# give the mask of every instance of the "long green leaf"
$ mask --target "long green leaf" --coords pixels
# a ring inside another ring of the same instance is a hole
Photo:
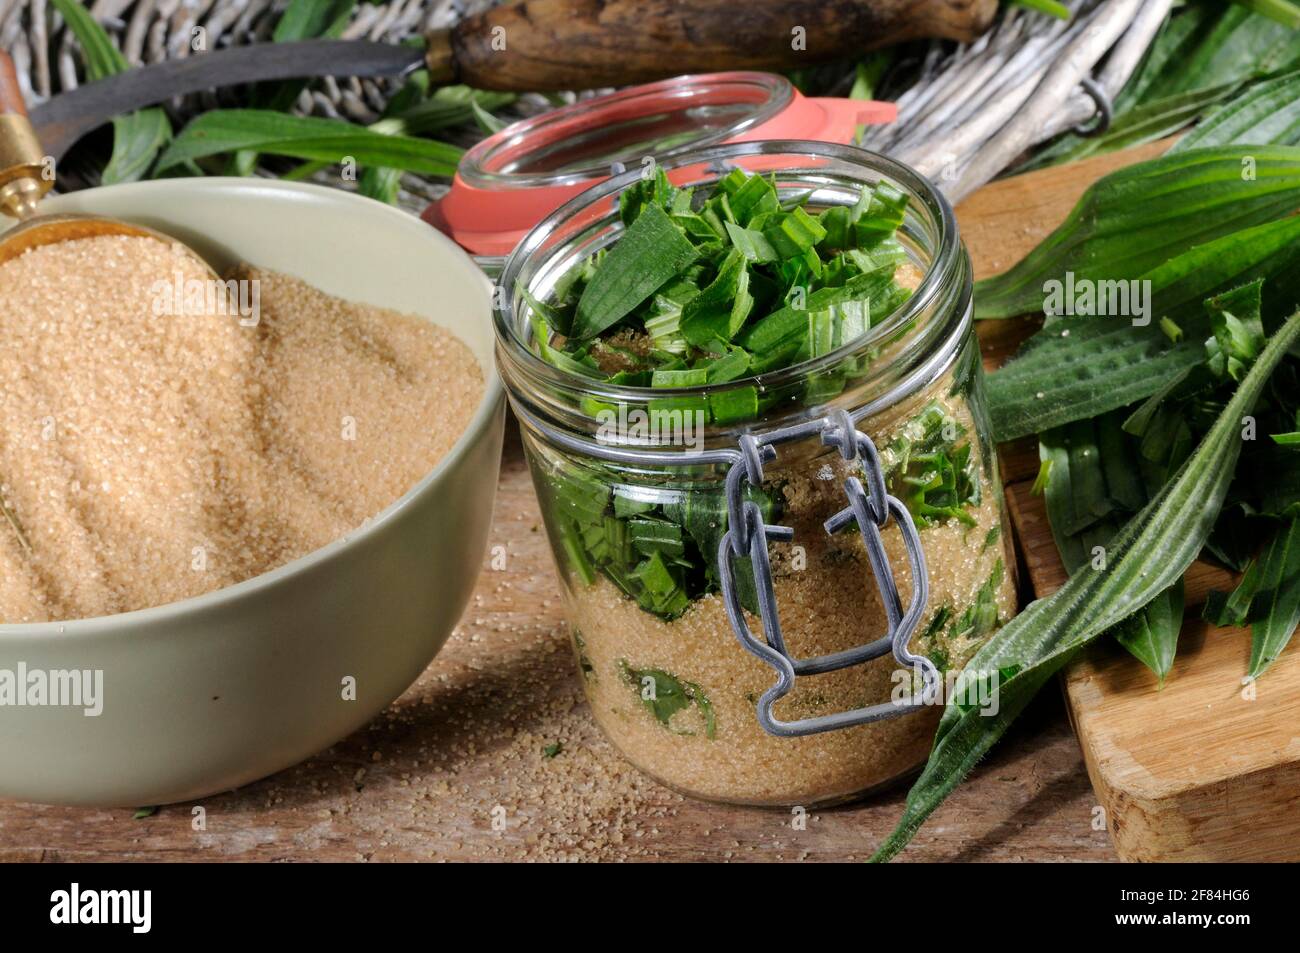
[[[1265,17],[1269,18],[1294,30],[1300,28],[1300,6],[1290,0],[1234,0],[1237,4]]]
[[[1287,214],[1300,207],[1300,148],[1285,146],[1227,147],[1192,150],[1127,167],[1102,178],[1088,189],[1062,225],[1009,271],[976,284],[974,310],[977,318],[1000,318],[1042,311],[1047,281],[1064,279],[1068,270],[1078,279],[1096,280],[1132,277],[1159,266],[1187,248]],[[1243,159],[1254,163],[1255,178],[1243,175]]]
[[[1258,586],[1251,610],[1252,649],[1248,673],[1249,678],[1258,678],[1271,666],[1288,643],[1300,622],[1300,517],[1293,518],[1279,529],[1258,563]]]
[[[1295,70],[1255,85],[1242,95],[1211,114],[1187,135],[1174,145],[1170,152],[1227,144],[1275,144],[1294,145],[1300,142],[1300,70]]]
[[[961,686],[947,703],[927,766],[909,792],[901,821],[873,858],[886,861],[904,848],[920,826],[992,746],[1050,676],[1068,662],[1083,646],[1122,622],[1178,580],[1197,555],[1214,525],[1242,449],[1241,418],[1252,411],[1275,368],[1300,336],[1300,310],[1274,336],[1192,456],[1139,515],[1127,523],[1112,542],[1105,570],[1082,569],[1051,597],[1036,601],[995,635],[969,662],[961,681],[993,676],[999,689],[997,714],[984,715],[980,708],[961,704]]]
[[[272,41],[278,43],[320,38],[336,38],[341,35],[350,19],[356,0],[290,0],[289,5],[280,16],[272,35]],[[259,84],[253,88],[248,102],[250,107],[285,112],[290,110],[300,94],[308,85],[308,79],[296,79],[280,82]],[[231,157],[226,174],[238,176],[252,176],[259,161],[257,152],[242,150]]]
[[[113,118],[114,140],[111,156],[101,175],[102,183],[109,184],[139,180],[147,174],[159,152],[171,138],[172,132],[170,121],[162,107],[153,107]],[[53,0],[55,6],[82,48],[88,80],[94,81],[125,71],[131,67],[97,21],[75,0]]]
[[[1172,586],[1155,597],[1149,604],[1116,627],[1115,638],[1127,651],[1151,670],[1162,688],[1173,663],[1184,615],[1184,583],[1180,577]]]
[[[1207,297],[1259,277],[1280,276],[1284,286],[1279,302],[1286,314],[1294,304],[1288,284],[1295,281],[1296,263],[1300,258],[1300,217],[1294,216],[1219,238],[1192,248],[1140,277],[1151,282],[1152,320],[1148,326],[1134,326],[1130,318],[1094,316],[1056,319],[1029,339],[1014,359],[988,377],[988,397],[994,433],[999,441],[1011,440],[1109,411],[1148,397],[1205,357],[1202,342],[1210,327],[1201,305]],[[1183,340],[1174,343],[1160,330],[1158,317],[1171,316],[1185,325]]]
[[[339,120],[293,116],[275,112],[242,109],[212,111],[196,117],[177,136],[157,163],[160,170],[209,156],[248,150],[332,163],[351,158],[361,165],[387,166],[434,176],[451,176],[463,151],[448,144],[405,136],[383,134]]]
[[[1293,31],[1282,25],[1238,7],[1227,6],[1220,0],[1196,0],[1169,18],[1140,73],[1124,90],[1117,105],[1122,107],[1195,89],[1199,89],[1284,68],[1300,59]]]

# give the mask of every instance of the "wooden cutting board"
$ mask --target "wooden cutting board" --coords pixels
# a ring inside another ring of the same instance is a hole
[[[1232,589],[1236,578],[1220,568],[1198,562],[1186,573],[1186,615],[1174,666],[1162,690],[1149,671],[1114,643],[1096,644],[1061,676],[1068,710],[1082,747],[1088,772],[1118,855],[1128,861],[1300,861],[1300,651],[1287,651],[1253,689],[1241,684],[1251,651],[1248,631],[1218,628],[1199,621],[1200,608],[1209,589]],[[965,240],[975,250],[978,278],[1004,270],[1024,253],[1018,242],[1003,255],[981,240],[981,233],[1032,237],[1031,245],[1062,220],[1076,195],[1104,173],[1163,151],[1167,143],[1155,144],[1071,166],[1032,173],[987,186],[959,209]],[[1007,498],[1029,587],[1037,598],[1053,593],[1067,578],[1050,532],[1043,499],[1029,491],[1038,466],[1036,444],[1032,439],[1001,447]],[[1023,333],[1023,327],[987,328],[978,329],[995,362]],[[1018,232],[1002,220],[1011,215],[1026,223]]]

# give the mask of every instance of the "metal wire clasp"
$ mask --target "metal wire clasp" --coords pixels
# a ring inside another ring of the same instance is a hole
[[[859,460],[867,487],[856,477],[849,477],[843,485],[849,505],[824,523],[827,533],[834,533],[857,523],[887,618],[888,629],[881,637],[852,649],[799,660],[789,653],[781,629],[771,571],[768,540],[791,541],[795,535],[792,527],[765,524],[759,504],[744,498],[744,481],[757,488],[763,481],[763,465],[777,458],[776,447],[748,434],[739,439],[740,458],[729,469],[725,487],[729,524],[717,551],[719,578],[728,619],[742,646],[777,671],[777,682],[757,700],[757,719],[764,730],[776,736],[800,736],[899,717],[937,698],[940,674],[930,659],[910,653],[907,647],[928,602],[928,573],[919,535],[906,505],[887,492],[879,455],[872,439],[857,430],[852,415],[842,410],[822,422],[821,443],[838,448],[844,460]],[[796,676],[828,673],[880,657],[891,651],[897,663],[910,671],[919,666],[923,680],[922,693],[862,708],[787,722],[775,718],[772,706],[792,689]],[[911,569],[912,597],[905,612],[881,534],[891,517],[899,524]],[[751,563],[764,639],[758,639],[751,631],[737,593],[734,559],[748,556]]]

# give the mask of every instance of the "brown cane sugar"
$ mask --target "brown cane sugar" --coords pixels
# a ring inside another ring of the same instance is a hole
[[[229,586],[281,566],[350,532],[409,490],[444,456],[465,429],[484,392],[484,375],[472,353],[452,332],[419,318],[332,297],[291,276],[248,267],[219,283],[183,250],[152,239],[111,235],[40,247],[0,266],[0,494],[7,516],[0,520],[0,623],[42,622],[101,616],[165,604]]]

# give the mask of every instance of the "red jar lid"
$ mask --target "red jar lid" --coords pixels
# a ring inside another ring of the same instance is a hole
[[[620,90],[516,122],[480,142],[463,156],[449,193],[428,207],[422,217],[476,255],[506,255],[538,221],[575,195],[627,168],[714,144],[769,139],[797,139],[849,143],[859,125],[893,122],[897,111],[892,103],[824,97],[805,97],[783,77],[770,73],[738,71],[684,76]]]

